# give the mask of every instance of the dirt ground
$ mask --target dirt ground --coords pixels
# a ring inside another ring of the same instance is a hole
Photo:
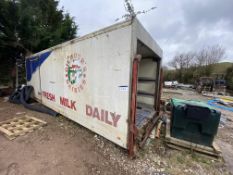
[[[152,174],[154,175],[161,174],[230,174],[231,170],[233,173],[233,151],[232,147],[233,143],[233,117],[232,113],[226,113],[226,120],[222,123],[217,137],[217,141],[222,148],[225,160],[218,159],[202,156],[198,154],[185,151],[178,151],[167,148],[162,139],[149,139],[144,149],[139,151],[136,159],[132,160],[127,157],[127,152],[109,141],[101,137],[79,125],[63,117],[54,117],[25,109],[22,105],[11,104],[0,97],[0,121],[19,116],[15,113],[22,112],[26,112],[26,114],[46,121],[47,125],[40,129],[17,138],[11,141],[7,139],[4,135],[0,134],[0,175],[39,175],[43,174],[50,175],[66,175],[107,174],[111,175],[120,174]],[[194,98],[201,99],[195,93],[182,90],[179,95],[183,98],[191,98],[190,92]],[[164,96],[168,96],[169,93],[164,93]]]

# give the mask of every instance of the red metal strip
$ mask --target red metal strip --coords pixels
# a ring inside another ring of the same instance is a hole
[[[156,111],[158,117],[160,113],[161,96],[163,85],[163,70],[161,67],[160,72],[160,79],[159,83],[160,81],[159,88],[159,92],[157,102]]]
[[[135,148],[134,150],[135,144],[135,120],[136,116],[137,100],[136,101],[137,93],[137,87],[138,69],[139,59],[135,58],[133,62],[132,79],[132,83],[131,106],[131,112],[129,122],[129,134],[128,145],[128,149],[129,157],[133,158],[135,155]]]

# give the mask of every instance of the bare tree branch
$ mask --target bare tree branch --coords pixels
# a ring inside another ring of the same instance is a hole
[[[211,46],[204,48],[197,54],[196,61],[199,67],[200,66],[205,66],[210,65],[216,63],[217,63],[223,59],[225,55],[225,49],[219,45],[213,45],[215,46]]]

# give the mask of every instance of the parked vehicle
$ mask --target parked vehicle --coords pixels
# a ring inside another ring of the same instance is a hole
[[[177,88],[178,83],[179,85],[178,81],[165,81],[164,83],[164,87],[167,88]]]

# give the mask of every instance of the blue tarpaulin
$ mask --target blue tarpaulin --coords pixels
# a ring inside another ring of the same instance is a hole
[[[218,103],[220,103],[220,99],[211,99],[213,100],[208,100],[207,104],[216,108],[217,108],[230,111],[233,112],[233,107],[224,106],[220,104]]]

